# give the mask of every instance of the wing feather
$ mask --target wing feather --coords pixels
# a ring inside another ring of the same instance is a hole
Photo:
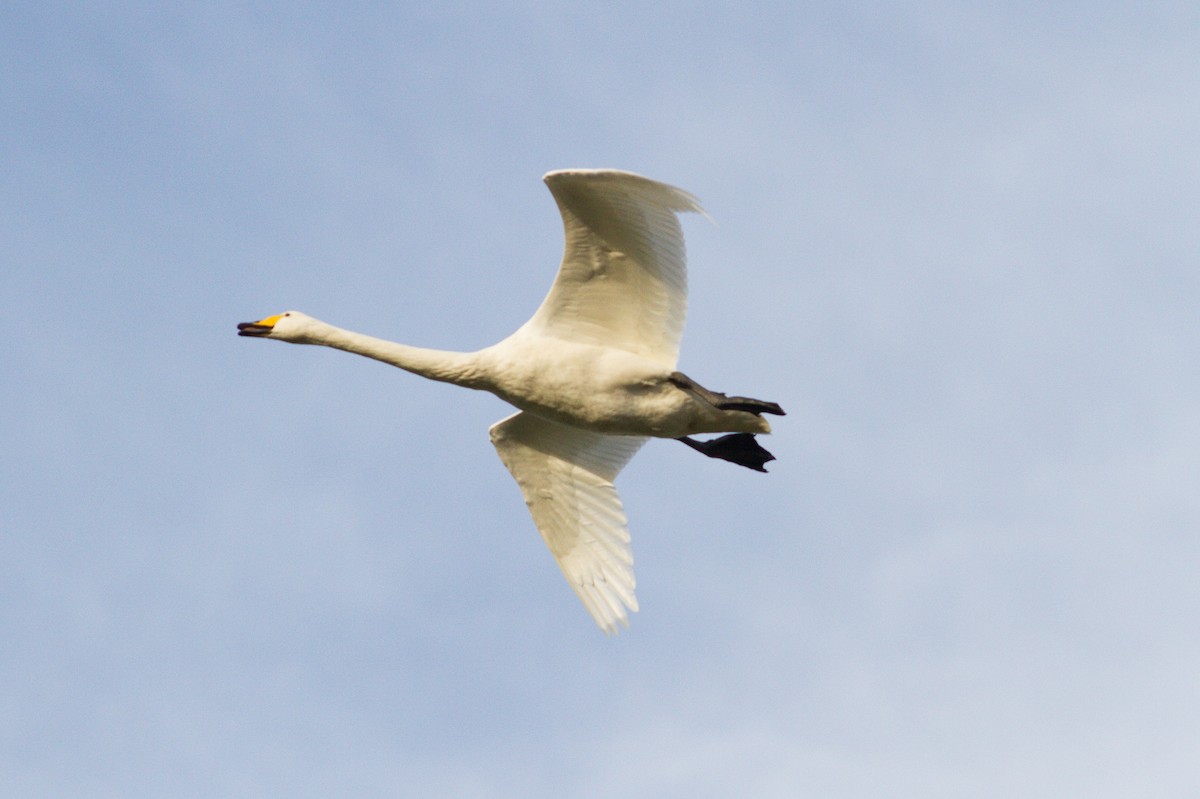
[[[687,275],[684,241],[677,213],[703,211],[695,197],[679,189],[627,172],[612,170],[568,170],[548,173],[544,178],[558,205],[564,225],[565,245],[561,267],[547,297],[527,324],[545,335],[620,349],[652,359],[672,369],[676,364],[686,316]]]
[[[618,624],[628,626],[628,612],[637,610],[632,554],[626,516],[612,480],[647,439],[639,437],[611,436],[578,429],[521,412],[494,424],[489,433],[500,457],[520,487],[538,529],[570,585],[600,628],[610,635],[618,631]]]

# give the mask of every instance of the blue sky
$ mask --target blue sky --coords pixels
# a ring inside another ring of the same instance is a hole
[[[1197,365],[1200,232],[1200,13],[1194,3],[882,4],[471,4],[408,10],[403,4],[312,5],[10,4],[1,12],[0,296],[0,790],[11,796],[901,797],[1184,796],[1199,791],[1200,369]],[[294,307],[344,327],[420,345],[473,350],[523,323],[545,293],[561,252],[560,221],[540,175],[557,167],[629,168],[695,192],[716,222],[686,219],[693,293],[681,368],[711,388],[777,400],[790,412],[767,445],[780,457],[764,477],[660,441],[644,448],[618,480],[631,520],[642,610],[619,638],[601,636],[556,570],[485,433],[508,409],[496,398],[431,383],[340,353],[237,339],[234,324]]]

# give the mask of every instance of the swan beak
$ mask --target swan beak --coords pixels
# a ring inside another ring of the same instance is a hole
[[[256,322],[249,322],[239,323],[237,326],[239,336],[262,337],[269,335],[277,321],[278,321],[281,315],[275,315]]]

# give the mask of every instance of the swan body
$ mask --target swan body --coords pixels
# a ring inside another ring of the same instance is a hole
[[[424,377],[493,393],[520,410],[490,428],[492,443],[517,482],[539,530],[573,589],[599,626],[611,635],[638,609],[626,517],[612,480],[648,438],[675,438],[709,455],[759,469],[773,457],[754,442],[752,435],[771,432],[761,413],[783,414],[776,404],[708,391],[675,369],[686,310],[686,267],[678,211],[702,211],[694,197],[678,189],[628,172],[609,170],[568,170],[548,173],[544,179],[559,205],[566,238],[563,260],[549,294],[533,317],[509,337],[477,352],[461,353],[412,347],[335,327],[295,310],[238,326],[240,335],[331,347],[379,360]],[[717,441],[697,442],[687,437],[707,433],[732,433]]]

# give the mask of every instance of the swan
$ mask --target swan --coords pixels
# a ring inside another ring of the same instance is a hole
[[[614,170],[559,170],[543,177],[561,212],[565,236],[564,256],[550,291],[534,315],[508,338],[474,353],[441,351],[404,345],[335,327],[295,310],[237,325],[238,335],[331,347],[385,362],[422,377],[491,392],[519,410],[491,427],[490,436],[502,462],[517,482],[538,530],[571,586],[600,629],[610,636],[629,624],[628,612],[638,611],[627,520],[613,480],[649,437],[675,439],[706,455],[762,472],[773,457],[753,437],[771,431],[763,413],[784,415],[779,404],[710,391],[675,369],[686,315],[686,269],[684,243],[677,213],[703,211],[694,195],[630,172]],[[724,432],[718,439],[696,440],[692,435]]]

